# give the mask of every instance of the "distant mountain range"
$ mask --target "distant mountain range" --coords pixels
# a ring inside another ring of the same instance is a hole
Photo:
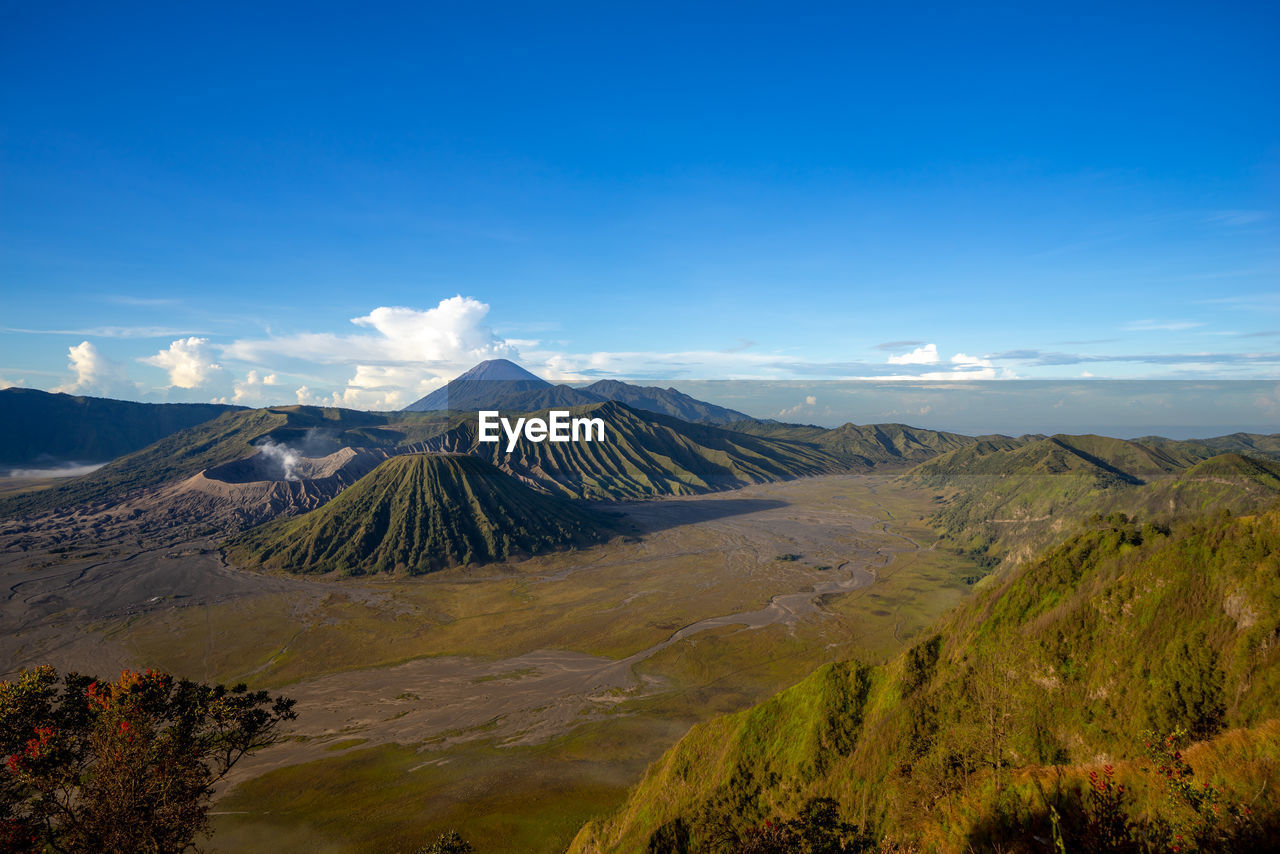
[[[743,413],[697,400],[672,388],[644,387],[613,380],[602,380],[581,388],[549,383],[509,360],[497,359],[482,362],[440,388],[406,407],[403,411],[409,412],[501,410],[524,412],[554,408],[570,408],[612,401],[622,402],[633,408],[655,412],[698,423],[723,424],[751,420]]]
[[[97,471],[42,489],[0,499],[0,529],[21,534],[32,548],[87,537],[110,539],[221,536],[294,517],[309,519],[380,471],[378,513],[409,499],[386,491],[415,490],[419,500],[449,503],[449,490],[422,499],[424,484],[458,483],[467,488],[478,475],[469,462],[422,463],[412,476],[381,461],[406,456],[477,459],[484,472],[500,472],[489,498],[525,502],[525,490],[546,498],[611,501],[695,494],[814,475],[877,470],[908,471],[908,480],[936,492],[940,505],[934,521],[952,547],[990,563],[1025,556],[1062,537],[1066,516],[1134,509],[1150,514],[1205,507],[1248,513],[1274,499],[1280,486],[1280,436],[1239,434],[1194,442],[1155,438],[1127,441],[1098,436],[968,436],[895,424],[822,427],[758,421],[671,390],[604,380],[582,389],[547,383],[509,361],[484,362],[416,405],[424,411],[372,412],[305,406],[281,406],[250,410],[222,406],[139,404],[10,389],[0,395],[6,405],[0,427],[14,441],[8,457],[28,464],[37,446],[54,458],[92,460],[127,449]],[[606,442],[519,442],[510,453],[503,444],[478,442],[475,406],[538,415],[553,407],[604,420],[608,430]],[[368,561],[342,550],[342,565],[369,571],[402,565],[414,571],[434,563],[403,544],[364,539]],[[529,552],[537,537],[486,550],[451,540],[439,560],[493,559],[500,554]],[[280,561],[301,572],[317,568],[295,554]],[[461,512],[499,518],[498,512],[460,503]],[[317,531],[346,530],[347,521],[334,517]],[[338,566],[337,552],[326,546],[325,566]],[[521,530],[541,531],[530,521]]]
[[[56,466],[61,463],[102,463],[142,448],[170,434],[244,407],[215,404],[180,403],[166,404],[144,403],[53,393],[32,389],[12,387],[0,390],[0,467]]]

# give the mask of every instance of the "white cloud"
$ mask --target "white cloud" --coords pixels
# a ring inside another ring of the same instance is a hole
[[[930,343],[902,355],[892,355],[888,357],[888,363],[898,365],[925,364],[934,364],[938,362],[939,358],[936,344]]]
[[[1130,322],[1121,328],[1127,331],[1181,331],[1199,327],[1205,325],[1201,322],[1181,321],[1165,321],[1148,319]]]
[[[139,359],[141,362],[165,369],[169,375],[169,385],[185,389],[192,389],[204,385],[221,372],[223,368],[213,360],[212,350],[207,338],[192,337],[173,341],[167,350],[163,350],[152,356]]]
[[[333,405],[361,409],[399,409],[437,388],[444,386],[448,382],[445,377],[429,375],[414,367],[377,365],[358,365],[354,376],[348,380],[347,388],[333,395]]]
[[[76,374],[73,381],[53,388],[52,391],[73,394],[94,393],[104,395],[135,392],[136,390],[126,379],[125,369],[123,365],[104,356],[90,341],[86,340],[79,344],[68,348],[69,363],[68,367]]]
[[[224,358],[262,363],[276,355],[323,364],[351,365],[355,370],[345,387],[327,397],[312,392],[308,386],[300,402],[358,408],[398,409],[481,361],[497,358],[519,358],[519,344],[537,345],[533,342],[500,339],[485,322],[490,306],[476,299],[460,295],[442,300],[436,307],[424,310],[406,307],[379,306],[366,315],[350,319],[354,325],[371,330],[372,334],[337,335],[328,333],[306,333],[258,340],[240,339],[223,349]]]
[[[808,395],[803,400],[803,402],[792,407],[783,409],[778,412],[779,417],[789,417],[797,415],[807,409],[811,409],[817,405],[817,397],[813,395]]]
[[[250,370],[244,380],[235,383],[231,402],[242,405],[263,405],[275,400],[277,396],[268,394],[266,389],[279,385],[276,374],[270,373],[262,375],[256,370]]]
[[[389,364],[412,365],[448,376],[486,359],[518,357],[518,349],[512,342],[498,338],[484,322],[490,306],[471,297],[456,296],[441,301],[435,308],[424,310],[405,307],[377,307],[365,316],[352,318],[350,323],[372,330],[375,334],[338,335],[327,333],[307,333],[264,339],[240,339],[223,349],[223,357],[250,362],[263,362],[270,355],[281,355],[327,364]]]
[[[516,348],[507,342],[499,340],[483,321],[489,310],[488,305],[475,299],[459,295],[442,301],[435,308],[424,311],[402,307],[378,307],[367,316],[351,319],[357,325],[373,328],[383,336],[385,348],[395,357],[403,361],[424,363],[443,362],[467,366],[488,359],[506,357],[516,354]]]
[[[339,392],[333,392],[331,405],[344,408],[366,410],[399,410],[412,401],[408,399],[402,390],[369,390],[349,387]]]
[[[382,383],[391,380],[394,374],[379,375],[382,370],[395,370],[360,365],[356,375],[351,379],[348,386],[327,395],[315,392],[307,385],[300,386],[296,391],[297,402],[303,405],[326,406],[367,410],[398,410],[435,388],[446,384],[444,379],[432,379],[414,382],[415,391],[409,392],[405,388]]]
[[[25,379],[20,378],[15,381],[11,381],[0,375],[0,389],[4,389],[14,387],[25,387]]]
[[[953,364],[957,365],[958,369],[979,368],[990,368],[994,365],[989,359],[969,356],[963,353],[956,353],[950,360]]]

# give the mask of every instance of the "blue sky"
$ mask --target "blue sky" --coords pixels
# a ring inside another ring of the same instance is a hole
[[[878,378],[1280,378],[1280,13],[1272,3],[994,5],[820,4],[122,4],[98,7],[7,3],[0,25],[0,383],[148,400],[324,401],[374,409],[404,405],[481,358],[506,355],[551,378]]]

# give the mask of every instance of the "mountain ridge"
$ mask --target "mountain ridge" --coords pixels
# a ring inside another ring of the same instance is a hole
[[[1181,850],[1198,837],[1198,850],[1266,850],[1277,841],[1280,646],[1258,641],[1280,631],[1280,616],[1263,606],[1280,596],[1280,509],[1249,517],[1186,518],[1169,528],[1106,519],[984,585],[893,659],[875,666],[849,661],[824,665],[793,687],[750,709],[699,724],[655,762],[613,816],[584,825],[569,853],[788,850],[746,847],[767,829],[804,816],[816,799],[830,798],[829,828],[864,839],[871,850],[887,839],[917,851],[1050,850],[1031,841],[1063,838],[1062,850]],[[1129,847],[1100,845],[1098,792],[1113,773],[1123,788],[1106,787],[1116,813],[1115,832]],[[1198,812],[1159,763],[1183,763],[1197,791],[1208,791],[1220,810]],[[1232,821],[1230,805],[1251,805],[1255,820]]]
[[[320,508],[293,519],[267,524],[228,542],[225,550],[231,560],[298,573],[335,571],[349,575],[388,572],[420,574],[458,565],[495,561],[522,554],[533,554],[604,539],[605,516],[555,497],[536,492],[481,459],[465,454],[404,454],[386,460]]]
[[[178,431],[207,422],[227,412],[243,411],[244,407],[222,404],[186,403],[147,403],[48,392],[11,386],[0,391],[0,468],[49,466],[61,463],[102,463],[140,449]]]

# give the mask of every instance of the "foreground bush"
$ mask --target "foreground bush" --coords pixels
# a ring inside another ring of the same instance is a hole
[[[0,682],[0,756],[6,757],[0,773],[0,851],[131,852],[177,853],[192,848],[197,835],[207,830],[211,788],[244,755],[278,741],[280,724],[296,717],[293,700],[235,687],[179,681],[164,673],[125,671],[116,682],[104,682],[72,672],[61,678],[51,666],[23,672],[16,680]]]

